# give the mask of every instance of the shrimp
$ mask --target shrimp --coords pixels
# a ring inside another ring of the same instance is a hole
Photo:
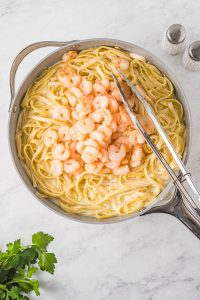
[[[111,124],[112,120],[112,116],[109,110],[107,109],[97,109],[96,111],[91,114],[91,118],[92,118],[94,122],[99,123],[103,122],[102,123],[103,125],[108,126]]]
[[[62,126],[64,127],[60,127],[58,130],[58,136],[60,141],[66,141],[71,139],[71,128],[67,126]]]
[[[80,154],[82,154],[84,150],[85,146],[85,143],[83,141],[79,141],[76,145],[76,151]]]
[[[51,162],[50,169],[50,173],[55,177],[60,177],[58,176],[62,175],[63,171],[63,163],[59,160],[52,160]]]
[[[104,87],[107,91],[110,87],[110,83],[109,79],[103,79],[102,78],[101,83]]]
[[[76,146],[78,142],[76,141],[70,141],[69,146],[70,152],[70,156],[73,157],[76,153]]]
[[[136,145],[133,150],[131,158],[130,164],[132,167],[136,167],[140,165],[144,154],[143,151],[142,147],[140,145]]]
[[[64,164],[64,170],[65,172],[70,174],[73,173],[77,172],[81,167],[80,162],[75,159],[69,159],[65,161]]]
[[[58,143],[54,145],[52,152],[53,156],[55,159],[64,160],[68,159],[70,156],[70,151],[69,147],[67,143],[65,143],[65,145],[61,143]]]
[[[93,103],[93,105],[95,109],[99,109],[99,108],[103,109],[108,107],[108,105],[109,101],[107,96],[98,95],[94,98]]]
[[[113,60],[112,58],[112,63],[113,63],[115,67],[119,67],[122,69],[120,70],[126,71],[129,67],[129,61],[127,59],[121,58],[114,58]]]
[[[64,69],[60,69],[57,74],[58,78],[59,81],[64,84],[67,88],[71,88],[72,84],[71,76],[75,75],[76,74],[74,70],[72,69],[66,68],[62,68]]]
[[[117,125],[117,131],[120,132],[124,132],[126,129],[128,125],[127,122],[122,122],[122,119],[120,113],[117,113],[112,116],[113,121],[115,121]]]
[[[128,165],[124,165],[124,166],[119,167],[113,170],[113,173],[116,175],[124,175],[128,173],[129,172],[129,168]]]
[[[44,134],[43,136],[43,140],[44,144],[46,147],[50,147],[54,145],[57,141],[58,139],[58,135],[56,131],[51,129],[47,129]]]
[[[114,121],[112,121],[110,125],[110,127],[113,133],[115,133],[117,130],[117,123]]]
[[[127,99],[131,97],[132,95],[130,87],[128,86],[126,82],[123,81],[121,84],[122,89],[125,95],[125,96]]]
[[[122,97],[117,87],[116,87],[112,89],[111,92],[111,96],[119,102],[122,102],[122,98],[120,97]]]
[[[89,163],[85,164],[85,170],[91,173],[98,173],[102,170],[103,166],[103,163],[101,162],[96,162],[92,163]]]
[[[98,130],[94,130],[94,131],[90,133],[90,138],[98,142],[103,142],[104,138],[104,133]]]
[[[104,121],[101,123],[105,126],[109,126],[110,125],[112,121],[112,117],[111,112],[107,109],[102,109],[101,111]]]
[[[77,98],[73,95],[71,93],[67,93],[67,97],[69,104],[73,107],[77,105]]]
[[[71,135],[73,140],[83,141],[85,139],[86,135],[87,134],[84,134],[78,130],[76,126],[73,126],[71,129]]]
[[[139,93],[147,100],[151,103],[152,103],[152,99],[148,96],[146,92],[141,86],[137,85],[136,86],[136,87]]]
[[[103,148],[102,149],[101,151],[102,155],[101,161],[104,163],[106,163],[108,160],[108,151]]]
[[[136,106],[137,101],[137,97],[133,95],[131,95],[128,99],[127,97],[127,101],[130,107],[132,108]]]
[[[90,113],[92,109],[91,107],[91,103],[89,102],[85,103],[81,102],[76,106],[76,109],[80,117],[82,117]]]
[[[125,136],[121,136],[114,141],[115,145],[119,146],[118,147],[123,144],[126,148],[127,153],[128,152],[131,150],[132,146],[131,141],[130,143],[129,137]]]
[[[62,121],[68,121],[70,116],[70,113],[68,109],[63,106],[57,106],[59,107],[55,107],[52,111],[52,117],[55,119]]]
[[[153,122],[149,116],[138,116],[139,120],[144,128],[147,132],[148,134],[152,134],[154,130],[155,126]]]
[[[95,148],[90,146],[86,146],[81,157],[82,157],[82,160],[86,163],[92,163],[98,160],[99,159],[101,159],[102,155],[99,150],[98,150]]]
[[[115,140],[120,137],[122,133],[118,131],[117,131],[113,133],[112,136],[112,140]]]
[[[68,51],[68,52],[64,54],[62,59],[63,59],[64,62],[66,62],[70,60],[71,59],[72,59],[76,58],[77,54],[77,52],[75,51]]]
[[[78,87],[72,86],[70,90],[70,92],[76,96],[77,98],[81,98],[83,94],[82,93],[80,89]]]
[[[102,174],[106,174],[111,173],[111,170],[108,168],[104,166],[101,171]]]
[[[108,152],[109,158],[111,161],[121,161],[126,155],[126,146],[123,144],[121,144],[119,149],[118,147],[114,145],[110,145],[108,148]]]
[[[99,147],[98,143],[94,140],[89,138],[90,139],[85,140],[84,143],[85,146],[90,146],[95,148],[98,149]]]
[[[137,130],[134,130],[130,133],[129,138],[129,140],[132,145],[137,144],[142,144],[146,141],[145,140],[142,134],[136,129]]]
[[[109,161],[105,162],[105,166],[108,168],[114,170],[112,169],[117,169],[119,167],[120,163],[120,161],[115,161],[107,160]]]
[[[73,119],[78,120],[79,120],[80,116],[79,118],[79,112],[78,114],[77,110],[73,110],[71,113]]]
[[[119,67],[122,68],[120,69],[124,71],[128,70],[129,66],[129,61],[123,58],[121,58],[120,60]]]
[[[97,128],[97,130],[103,132],[105,137],[105,141],[108,142],[110,142],[112,134],[112,129],[111,129],[108,127],[103,125],[99,125]]]
[[[119,108],[121,119],[121,121],[119,125],[123,124],[121,125],[124,126],[122,125],[126,126],[124,125],[129,126],[130,126],[134,128],[134,126],[133,122],[132,122],[130,117],[125,108],[123,107],[125,106],[120,106]]]
[[[92,87],[93,89],[92,84],[92,83],[84,78],[80,87],[83,92],[84,95],[90,95],[88,94],[92,93]]]
[[[111,113],[113,114],[117,113],[119,109],[119,105],[117,100],[113,98],[112,98],[108,100],[110,101],[109,102],[108,107]]]
[[[89,117],[81,120],[80,120],[76,123],[76,127],[78,130],[79,131],[84,134],[88,134],[94,130],[95,126],[95,125],[94,121],[90,118]]]
[[[106,92],[105,86],[99,82],[95,82],[97,83],[94,83],[93,88],[93,90],[97,93],[105,94]]]
[[[80,75],[73,75],[71,79],[72,79],[73,84],[75,87],[79,87],[81,83],[81,79]]]

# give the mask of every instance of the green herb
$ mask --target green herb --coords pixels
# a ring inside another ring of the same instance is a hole
[[[32,236],[32,244],[24,247],[21,243],[21,240],[17,240],[12,243],[7,244],[7,248],[5,252],[0,252],[0,300],[31,300],[27,295],[33,290],[37,296],[40,295],[39,288],[39,283],[37,279],[33,279],[32,276],[39,270],[46,271],[53,274],[55,269],[55,264],[57,260],[54,253],[47,252],[47,248],[49,244],[54,238],[51,236],[42,232],[38,232]]]

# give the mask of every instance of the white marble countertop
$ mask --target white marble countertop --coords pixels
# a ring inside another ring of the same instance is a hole
[[[173,23],[181,22],[186,27],[188,34],[188,42],[200,39],[200,2],[193,0],[188,1],[184,0],[143,0],[139,1],[131,0],[98,0],[43,0],[0,0],[0,122],[1,126],[0,135],[1,144],[0,155],[0,247],[18,237],[22,237],[24,242],[28,242],[32,233],[39,231],[49,232],[56,238],[50,249],[56,252],[59,261],[54,277],[43,273],[42,278],[41,300],[55,300],[59,299],[66,300],[151,300],[200,299],[200,241],[180,222],[171,216],[159,214],[136,218],[122,223],[101,226],[81,224],[65,219],[46,209],[30,194],[21,182],[12,164],[8,148],[7,137],[7,126],[9,98],[9,72],[12,61],[18,52],[27,45],[36,41],[49,40],[59,40],[63,41],[96,37],[109,37],[126,40],[142,46],[156,55],[167,64],[180,81],[189,100],[193,118],[193,146],[188,166],[196,178],[196,182],[200,187],[200,141],[199,137],[200,119],[200,73],[194,73],[184,70],[181,64],[181,57],[170,57],[162,51],[160,40],[165,27]],[[18,81],[22,79],[33,64],[51,49],[45,49],[33,54],[25,60],[19,72]]]

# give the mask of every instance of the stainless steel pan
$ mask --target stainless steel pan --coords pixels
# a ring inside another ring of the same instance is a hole
[[[200,237],[200,212],[197,206],[192,205],[184,200],[174,187],[171,181],[168,184],[151,205],[143,209],[141,212],[118,217],[114,217],[106,220],[97,220],[94,218],[85,216],[81,216],[65,212],[59,207],[51,201],[42,198],[38,195],[37,190],[33,187],[31,182],[22,166],[17,154],[15,142],[15,137],[17,122],[20,110],[20,104],[28,88],[41,73],[45,69],[60,60],[65,52],[72,50],[80,51],[84,49],[105,45],[110,46],[116,46],[130,52],[134,52],[145,57],[168,77],[170,78],[175,88],[177,97],[181,102],[184,108],[186,129],[187,135],[186,146],[183,159],[185,163],[187,162],[191,141],[191,116],[187,101],[183,91],[180,85],[168,68],[157,58],[146,50],[128,42],[110,39],[92,39],[88,40],[63,42],[42,42],[33,44],[25,48],[18,54],[13,63],[10,74],[11,101],[9,109],[9,142],[11,154],[14,164],[22,181],[31,192],[42,204],[61,215],[67,218],[83,222],[94,224],[102,224],[122,221],[139,215],[143,215],[155,212],[156,213],[165,213],[173,215],[183,222],[199,239]],[[46,57],[36,65],[26,77],[20,86],[17,92],[15,94],[15,76],[19,65],[26,55],[37,49],[50,46],[60,47],[59,48]]]

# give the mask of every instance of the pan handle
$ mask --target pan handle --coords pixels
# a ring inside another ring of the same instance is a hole
[[[44,41],[32,44],[23,49],[16,57],[13,62],[11,67],[10,76],[10,88],[11,98],[9,108],[9,113],[12,105],[12,102],[15,96],[15,79],[17,70],[20,64],[26,56],[35,50],[45,47],[61,47],[71,43],[76,42],[76,40],[72,40],[72,41],[63,42],[51,41]]]
[[[191,230],[193,234],[197,236],[200,240],[200,209],[196,206],[185,199],[177,189],[174,197],[170,202],[160,206],[156,207],[154,207],[145,213],[145,214],[154,213],[164,213],[169,214],[176,217],[177,218],[186,226]]]

